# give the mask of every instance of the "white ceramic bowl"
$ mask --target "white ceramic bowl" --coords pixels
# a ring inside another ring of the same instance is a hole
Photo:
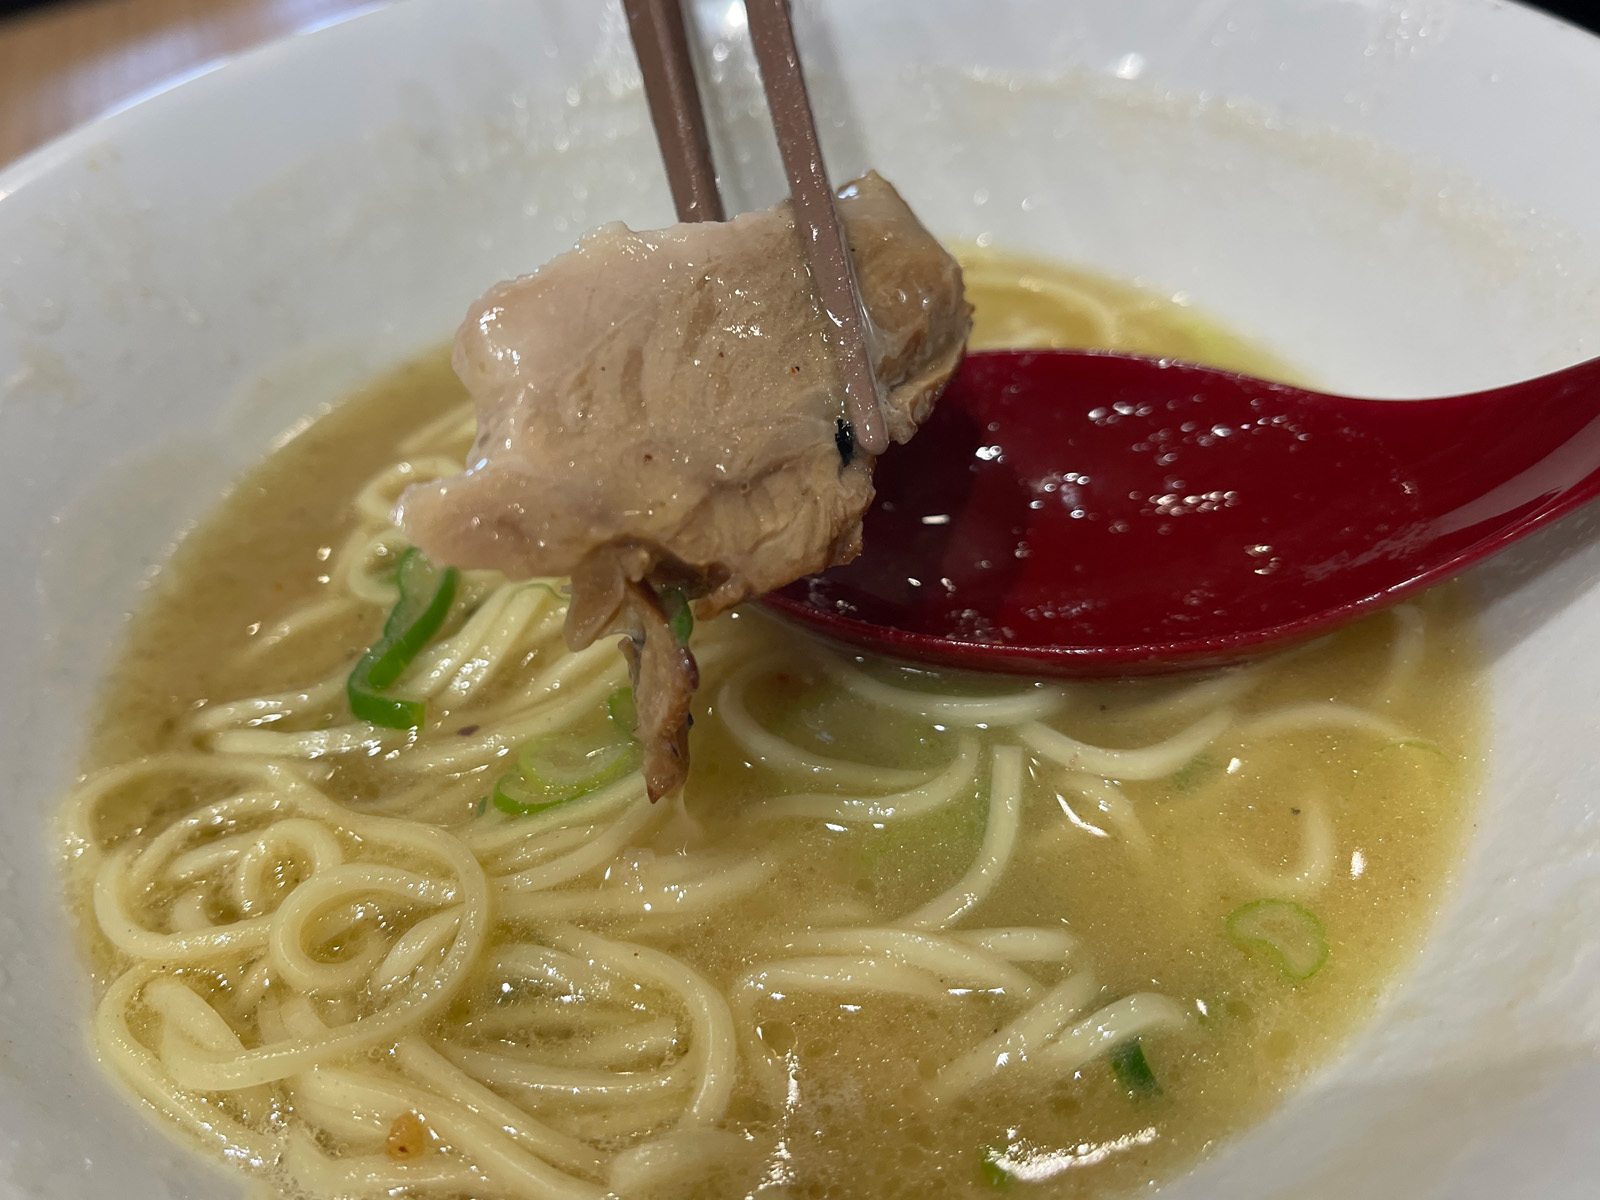
[[[0,1196],[89,1200],[232,1194],[215,1170],[165,1141],[101,1076],[86,1051],[87,990],[69,945],[48,845],[49,818],[78,756],[86,708],[141,584],[175,538],[274,439],[374,370],[448,335],[468,301],[495,278],[536,265],[602,219],[654,225],[671,219],[620,11],[585,0],[415,0],[256,52],[76,133],[0,173],[0,1092]],[[1600,353],[1600,41],[1525,10],[1487,0],[833,0],[799,7],[802,40],[835,177],[878,165],[939,233],[1052,254],[1184,294],[1336,390],[1402,395],[1482,387]],[[1600,834],[1600,597],[1593,520],[1582,515],[1477,576],[1492,648],[1493,765],[1473,850],[1423,957],[1368,1032],[1274,1117],[1162,1193],[1174,1197],[1594,1197],[1600,1187]],[[736,0],[696,8],[717,86],[720,148],[735,206],[769,202],[781,189]]]

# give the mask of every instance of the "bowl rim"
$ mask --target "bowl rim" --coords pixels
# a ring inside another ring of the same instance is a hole
[[[100,142],[115,139],[129,129],[165,119],[167,113],[183,105],[203,103],[211,89],[235,86],[252,71],[270,75],[307,34],[303,31],[206,64],[192,72],[147,90],[0,168],[0,201],[39,184],[83,156],[93,154]],[[1542,18],[1564,37],[1576,31],[1596,65],[1596,75],[1600,78],[1600,38],[1549,14],[1516,3],[1506,4],[1493,0],[1454,0],[1455,6],[1465,12],[1514,10],[1514,15]],[[360,32],[340,32],[346,28],[358,31],[364,22],[392,9],[444,8],[442,2],[430,6],[375,3],[310,31],[318,37],[361,37]],[[1354,1036],[1320,1070],[1327,1070],[1357,1048]],[[1435,916],[1435,933],[1453,899],[1448,896]],[[7,1194],[5,1171],[0,1170],[0,1195]],[[5,1155],[0,1153],[0,1168],[5,1167]],[[1474,853],[1475,839],[1466,852]]]

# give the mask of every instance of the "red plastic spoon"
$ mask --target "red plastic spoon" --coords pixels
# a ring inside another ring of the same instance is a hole
[[[1422,401],[1381,401],[1321,394],[1212,369],[1119,354],[1067,351],[972,353],[917,438],[880,458],[861,558],[767,596],[767,604],[835,639],[888,654],[949,666],[1052,675],[1107,676],[1222,664],[1327,631],[1456,574],[1600,494],[1600,359],[1489,392]]]

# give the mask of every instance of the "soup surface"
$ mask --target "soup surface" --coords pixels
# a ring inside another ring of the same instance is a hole
[[[485,1197],[746,1196],[1102,1195],[1164,1179],[1266,1111],[1371,1010],[1424,931],[1467,827],[1478,763],[1479,678],[1469,612],[1445,590],[1258,665],[1203,676],[1087,685],[933,673],[833,651],[749,608],[693,631],[702,675],[690,781],[681,796],[652,807],[632,766],[623,663],[611,644],[566,651],[560,583],[463,574],[441,629],[392,690],[427,704],[419,729],[383,729],[353,718],[345,681],[397,602],[396,566],[406,547],[388,513],[407,482],[457,471],[473,432],[461,389],[436,351],[324,416],[258,467],[177,551],[133,625],[63,823],[70,886],[100,991],[93,1028],[103,1061],[164,1123],[292,1195]],[[1174,303],[1078,272],[976,250],[964,256],[978,320],[973,345],[1097,345],[1177,356],[1282,377],[1286,369]]]

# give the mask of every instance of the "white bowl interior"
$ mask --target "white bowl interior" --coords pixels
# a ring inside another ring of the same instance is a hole
[[[415,0],[265,49],[85,130],[0,173],[0,656],[0,778],[9,837],[0,842],[0,1196],[83,1199],[218,1195],[219,1178],[144,1123],[91,1063],[84,1035],[88,998],[61,913],[49,842],[50,817],[78,756],[85,712],[139,589],[171,543],[274,439],[376,369],[448,336],[469,300],[496,278],[533,267],[603,219],[662,225],[672,218],[620,11],[576,0]],[[1405,5],[1379,0],[922,0],[801,4],[801,40],[836,179],[872,164],[896,182],[936,233],[1053,255],[1183,294],[1335,390],[1399,396],[1485,387],[1600,353],[1600,159],[1576,151],[1600,126],[1600,42],[1527,11],[1481,0]],[[1472,854],[1421,963],[1350,1052],[1267,1122],[1162,1194],[1177,1196],[1589,1197],[1600,1179],[1600,1143],[1585,1132],[1600,1108],[1600,822],[1591,729],[1600,705],[1600,543],[1582,514],[1478,575],[1492,649],[1493,765]],[[782,189],[737,0],[695,5],[716,98],[718,150],[735,206],[770,202]]]

